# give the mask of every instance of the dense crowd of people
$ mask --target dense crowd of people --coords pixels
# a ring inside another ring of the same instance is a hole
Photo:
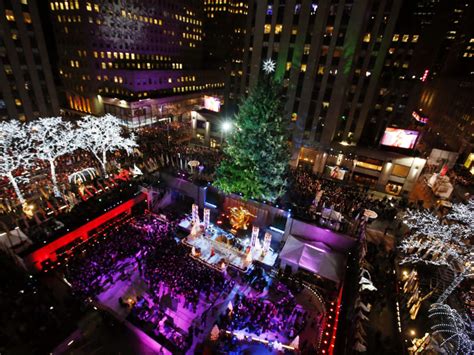
[[[222,274],[187,256],[189,254],[189,250],[174,239],[165,238],[157,241],[156,247],[153,252],[147,254],[144,261],[144,277],[152,290],[157,290],[160,283],[164,283],[169,290],[171,297],[176,297],[181,296],[185,298],[187,304],[195,311],[200,299],[201,295],[205,295],[205,299],[208,300],[222,291],[225,285],[225,279]]]
[[[170,235],[172,230],[172,224],[162,222],[151,215],[147,214],[142,216],[132,218],[103,232],[99,236],[89,239],[86,244],[81,246],[75,256],[69,259],[66,266],[66,278],[71,284],[74,291],[83,298],[96,296],[113,283],[119,278],[126,278],[131,275],[125,271],[133,267],[142,267],[141,259],[150,250],[156,247],[158,241]]]
[[[390,221],[396,216],[399,205],[399,200],[384,198],[380,199],[368,193],[368,187],[364,187],[356,185],[350,185],[318,176],[303,169],[298,168],[292,171],[291,176],[291,182],[289,192],[289,198],[293,202],[294,214],[300,217],[318,222],[321,222],[321,217],[322,211],[326,209],[339,212],[344,218],[346,222],[359,218],[366,208],[375,211],[380,219]]]
[[[277,302],[273,302],[268,299],[264,300],[260,298],[246,296],[237,294],[234,299],[232,305],[232,309],[228,308],[226,313],[221,316],[218,322],[219,327],[233,331],[242,331],[259,336],[273,334],[281,341],[286,341],[291,340],[306,326],[307,318],[307,312],[297,307],[294,297],[290,294],[288,294]]]

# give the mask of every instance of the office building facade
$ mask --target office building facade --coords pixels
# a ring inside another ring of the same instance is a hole
[[[403,2],[398,0],[366,1],[362,0],[344,1],[267,0],[249,2],[249,19],[246,31],[243,61],[243,70],[239,92],[240,96],[246,95],[257,83],[262,74],[262,61],[270,59],[276,63],[275,78],[281,81],[284,88],[285,114],[290,116],[292,121],[292,153],[291,165],[306,165],[315,172],[328,175],[337,167],[338,179],[350,179],[396,195],[411,190],[425,163],[424,159],[414,158],[410,152],[404,154],[365,148],[365,146],[377,147],[385,126],[395,118],[388,118],[380,125],[381,110],[388,113],[401,105],[404,111],[408,110],[408,102],[398,102],[403,94],[396,92],[392,78],[409,72],[403,65],[405,61],[409,61],[419,37],[415,32],[397,33],[397,19]],[[382,76],[389,60],[393,66],[395,50],[400,57],[395,65],[398,72],[383,83]],[[395,94],[387,102],[386,97],[389,90]]]
[[[356,144],[360,138],[374,101],[378,95],[379,79],[391,41],[401,1],[335,1],[329,0],[317,2],[300,0],[276,1],[252,1],[248,9],[252,18],[251,25],[247,32],[241,86],[241,93],[247,92],[258,82],[262,60],[271,59],[276,62],[276,78],[286,86],[286,100],[285,113],[291,116],[294,122],[293,145],[296,152],[302,146],[328,149],[333,141],[346,141]]]
[[[40,116],[59,115],[59,105],[42,28],[38,12],[36,0],[5,0],[0,2],[0,113],[0,119],[4,120],[8,119],[31,120]]]
[[[112,113],[134,125],[138,125],[168,116],[179,116],[196,106],[202,104],[202,93],[222,90],[224,84],[215,71],[203,70],[202,44],[203,36],[203,16],[201,1],[175,1],[163,0],[141,1],[106,0],[93,2],[73,1],[50,1],[50,9],[55,30],[57,45],[60,59],[59,74],[64,84],[69,108],[76,111],[98,115],[105,113]]]

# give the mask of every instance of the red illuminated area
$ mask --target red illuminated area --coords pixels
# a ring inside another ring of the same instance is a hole
[[[57,260],[57,251],[62,248],[78,240],[85,241],[91,237],[91,232],[103,225],[123,214],[130,215],[133,207],[142,202],[146,201],[147,195],[143,193],[136,197],[118,206],[95,219],[87,223],[75,230],[63,236],[28,255],[25,259],[26,264],[38,271],[41,271],[43,267],[42,263],[48,260],[53,262]]]

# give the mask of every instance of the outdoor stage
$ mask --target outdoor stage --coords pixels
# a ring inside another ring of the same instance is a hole
[[[212,267],[222,271],[229,265],[243,272],[247,271],[255,260],[270,267],[274,265],[278,255],[273,249],[269,248],[268,252],[264,253],[260,242],[257,242],[255,247],[250,247],[251,238],[241,239],[211,223],[208,228],[204,230],[198,229],[192,230],[188,237],[183,239],[183,243],[192,248],[191,255],[194,258],[207,264]]]

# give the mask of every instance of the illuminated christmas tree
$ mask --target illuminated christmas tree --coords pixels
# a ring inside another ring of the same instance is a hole
[[[283,111],[283,106],[280,91],[281,86],[271,78],[271,70],[266,70],[264,76],[241,105],[233,123],[233,128],[224,151],[224,158],[217,170],[217,176],[216,185],[226,193],[240,193],[244,199],[256,199],[274,201],[285,193],[287,184],[287,173],[289,157],[288,128],[290,123]]]

